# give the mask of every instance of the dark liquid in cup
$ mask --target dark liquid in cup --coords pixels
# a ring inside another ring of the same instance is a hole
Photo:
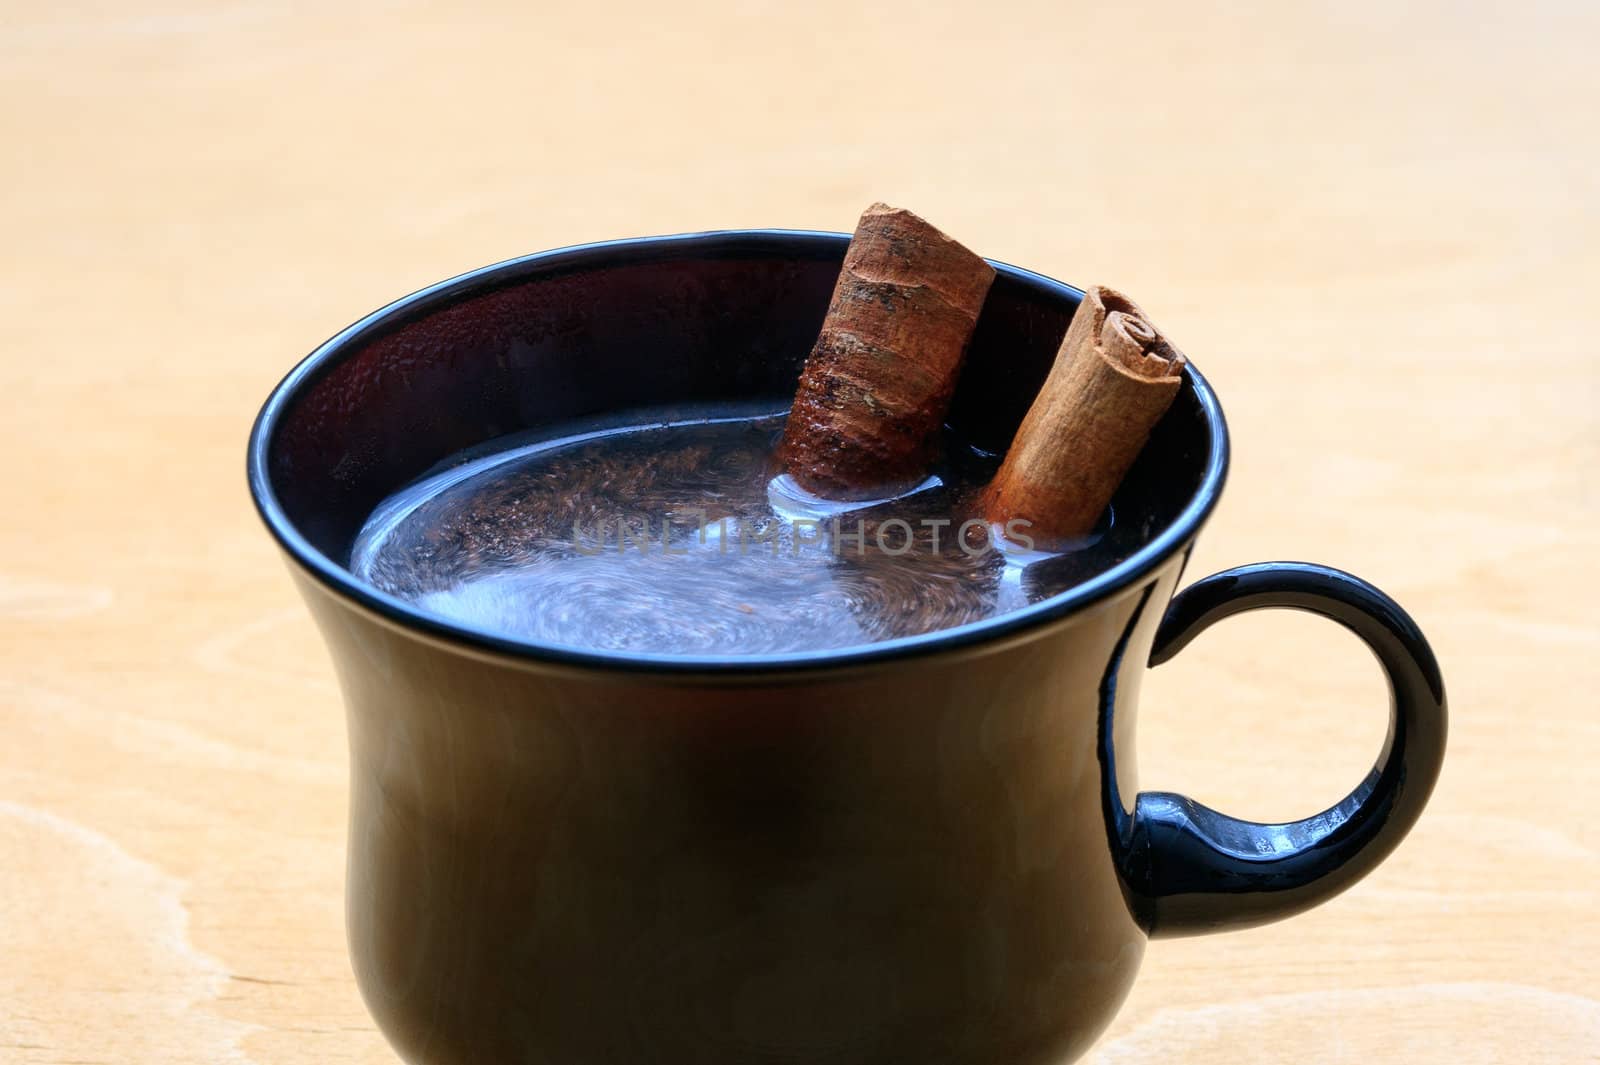
[[[1071,551],[1050,553],[1013,546],[979,519],[974,502],[999,460],[947,440],[942,462],[923,486],[896,498],[850,505],[817,500],[776,474],[771,458],[782,433],[784,413],[742,405],[641,413],[628,420],[561,427],[464,453],[382,503],[371,515],[352,549],[351,569],[373,585],[439,615],[508,637],[594,649],[662,654],[749,655],[842,648],[931,632],[987,619],[1047,598],[1120,561],[1136,544],[1100,530]]]

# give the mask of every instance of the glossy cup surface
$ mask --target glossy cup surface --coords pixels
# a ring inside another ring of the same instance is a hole
[[[361,989],[381,1027],[408,1060],[421,1063],[1048,1063],[1072,1060],[1108,1022],[1135,977],[1152,917],[1126,873],[1133,797],[1132,736],[1139,678],[1192,538],[1217,497],[1227,457],[1223,419],[1205,382],[1194,372],[1119,496],[1120,526],[1143,545],[1123,564],[1035,608],[960,629],[844,651],[767,657],[664,658],[521,644],[433,617],[358,583],[342,568],[354,533],[378,500],[453,452],[521,429],[627,407],[789,394],[820,322],[846,242],[840,235],[756,232],[619,242],[530,256],[442,283],[371,315],[321,346],[274,392],[251,438],[251,486],[329,645],[348,707],[352,774],[348,894],[349,941]],[[1044,376],[1078,300],[1076,289],[1003,266],[976,333],[950,422],[955,433],[1003,449]]]

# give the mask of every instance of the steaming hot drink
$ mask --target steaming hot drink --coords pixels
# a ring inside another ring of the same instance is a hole
[[[999,458],[947,439],[942,459],[922,485],[892,499],[845,503],[821,500],[779,473],[774,459],[786,418],[770,404],[649,411],[514,437],[454,457],[377,507],[354,544],[350,567],[371,584],[437,614],[504,636],[596,649],[662,654],[741,655],[821,650],[921,634],[983,620],[1047,598],[1128,555],[1140,539],[1123,528],[1108,536],[1112,515],[1067,551],[1031,550],[1025,521],[1013,524],[1009,536],[983,519],[977,494],[994,473]]]

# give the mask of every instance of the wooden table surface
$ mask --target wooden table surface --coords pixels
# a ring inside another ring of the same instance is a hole
[[[425,283],[521,252],[608,237],[741,226],[845,228],[877,197],[914,208],[985,254],[1077,282],[1105,281],[1134,294],[1217,385],[1235,433],[1233,478],[1188,572],[1271,558],[1311,558],[1360,573],[1401,599],[1433,640],[1452,694],[1452,747],[1432,806],[1406,845],[1359,887],[1309,915],[1255,932],[1153,944],[1132,999],[1088,1060],[1111,1063],[1532,1063],[1600,1060],[1600,829],[1596,524],[1600,524],[1600,298],[1599,7],[1576,1],[1491,5],[1352,3],[1256,7],[924,4],[897,16],[855,3],[479,5],[77,0],[6,6],[0,22],[0,132],[6,147],[0,292],[0,439],[6,503],[0,529],[0,1063],[392,1063],[357,996],[341,929],[347,746],[330,663],[244,490],[243,443],[257,404],[297,358],[350,319]],[[1267,614],[1230,621],[1148,680],[1140,742],[1143,781],[1261,820],[1306,816],[1359,780],[1383,738],[1385,693],[1374,665],[1349,636],[1304,615]]]

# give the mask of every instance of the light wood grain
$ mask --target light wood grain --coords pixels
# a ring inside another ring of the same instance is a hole
[[[1306,917],[1255,932],[1153,945],[1134,996],[1090,1060],[1112,1063],[1600,1061],[1600,827],[1596,525],[1600,518],[1600,385],[1591,366],[1600,330],[1600,156],[1593,57],[1600,7],[1573,2],[1200,6],[748,4],[460,5],[85,0],[8,8],[0,22],[0,138],[6,147],[0,292],[0,456],[0,1062],[392,1063],[358,999],[341,932],[346,745],[338,694],[322,648],[245,496],[241,450],[254,408],[296,357],[354,317],[423,283],[514,254],[593,238],[752,225],[846,228],[874,198],[911,206],[975,249],[1071,280],[1109,282],[1134,295],[1219,387],[1235,433],[1234,475],[1189,573],[1265,558],[1305,557],[1357,571],[1401,598],[1433,639],[1452,693],[1453,741],[1433,807],[1395,858],[1352,892]],[[1303,816],[1343,794],[1375,753],[1383,732],[1382,686],[1364,652],[1311,618],[1252,615],[1210,633],[1145,685],[1142,779],[1248,817]]]

